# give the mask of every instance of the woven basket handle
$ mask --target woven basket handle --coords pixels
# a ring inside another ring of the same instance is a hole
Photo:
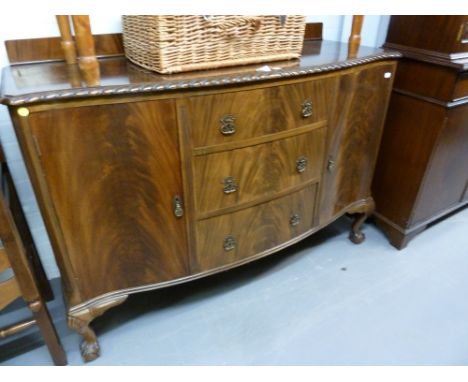
[[[240,16],[229,20],[225,20],[219,21],[215,20],[210,16],[203,16],[204,20],[208,22],[213,26],[215,26],[221,30],[221,31],[225,31],[229,29],[237,27],[241,27],[249,24],[254,26],[255,30],[259,29],[261,22],[261,18],[254,16]]]

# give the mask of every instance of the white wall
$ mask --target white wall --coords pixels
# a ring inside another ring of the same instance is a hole
[[[54,260],[52,251],[38,207],[8,114],[5,107],[0,106],[0,138],[22,203],[37,247],[41,258],[49,278],[54,278],[60,276]],[[17,18],[6,12],[1,12],[0,17],[0,67],[7,66],[8,62],[4,45],[4,40],[27,38],[58,36],[59,32],[54,15],[27,13],[22,12]],[[346,42],[350,32],[352,16],[329,15],[331,16],[307,16],[307,22],[314,22],[319,21],[324,23],[323,39]],[[362,44],[376,47],[381,46],[386,36],[390,16],[366,16],[364,22],[362,33]],[[94,34],[121,32],[121,26],[120,15],[104,14],[95,15],[91,14],[91,23]]]

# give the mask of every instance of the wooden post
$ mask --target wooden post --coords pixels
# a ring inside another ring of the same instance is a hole
[[[89,16],[85,15],[73,15],[72,18],[77,46],[79,55],[79,66],[81,70],[83,78],[88,86],[95,86],[99,85],[100,80],[99,65],[95,53],[94,40],[91,31]]]
[[[65,58],[67,64],[76,64],[77,60],[74,40],[73,39],[68,15],[56,15],[56,17],[60,32],[61,36],[61,45],[64,52]]]
[[[364,15],[353,15],[352,26],[351,33],[349,39],[348,54],[348,58],[352,58],[356,57],[360,45],[361,39],[361,31],[364,19]]]

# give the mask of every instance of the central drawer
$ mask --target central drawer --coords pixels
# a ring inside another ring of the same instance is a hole
[[[194,157],[193,165],[194,179],[194,197],[198,218],[203,218],[208,213],[245,203],[258,201],[263,198],[269,198],[305,183],[319,180],[321,171],[324,151],[325,128],[319,128],[303,134],[275,141],[228,151]]]
[[[190,128],[191,141],[194,148],[230,143],[281,132],[318,122],[328,121],[328,113],[335,94],[336,78],[327,77],[320,79],[293,84],[259,89],[234,92],[220,93],[212,95],[191,97],[178,101],[180,105],[184,105],[186,112],[187,124]]]
[[[302,189],[286,196],[252,207],[217,217],[206,219],[196,223],[197,257],[197,271],[201,271],[213,269],[236,262],[274,248],[306,232],[312,228],[314,223],[314,210],[317,188],[317,184],[310,184]]]

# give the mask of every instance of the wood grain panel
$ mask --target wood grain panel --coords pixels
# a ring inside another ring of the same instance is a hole
[[[451,16],[441,15],[420,16],[416,15],[406,16],[398,15],[400,16],[392,16],[390,22],[386,39],[387,43],[391,43],[409,47],[413,47],[436,53],[438,52],[447,54],[459,52],[468,52],[468,44],[463,44],[460,39],[462,26],[468,23],[468,16],[464,15],[449,15]]]
[[[1,273],[7,269],[9,269],[11,266],[8,259],[6,252],[4,248],[0,248],[0,273]]]
[[[403,90],[415,94],[436,99],[441,101],[448,102],[453,99],[453,88],[457,80],[457,71],[451,68],[433,64],[406,59],[403,59],[399,61],[394,84],[395,89]]]
[[[319,22],[317,23],[306,23],[304,36],[304,40],[322,40],[323,30],[323,23]]]
[[[5,41],[5,45],[10,63],[16,63],[51,60],[64,60],[65,58],[61,45],[61,41],[60,37],[49,37],[45,38],[11,40]],[[101,35],[94,35],[96,55],[101,56],[123,55],[124,53],[122,38],[122,34],[105,34]]]
[[[412,219],[412,224],[416,224],[438,214],[445,209],[461,203],[468,178],[468,103],[467,105],[448,110],[447,120],[443,126],[443,130],[440,134],[435,148],[433,152],[431,161],[424,179]]]
[[[11,278],[5,281],[0,283],[0,310],[1,310],[8,305],[20,297],[21,297],[21,292],[15,277],[11,277]]]
[[[194,198],[198,217],[204,213],[252,201],[261,197],[272,196],[280,192],[312,180],[320,178],[323,159],[326,128],[321,128],[308,133],[268,143],[209,155],[195,157],[193,161],[194,185]],[[238,187],[238,191],[225,195],[223,180],[227,177],[233,177]],[[299,173],[297,169],[297,160],[302,157],[307,157],[307,164],[304,172]]]
[[[257,206],[221,216],[200,221],[196,225],[197,253],[197,260],[194,272],[198,272],[213,269],[255,255],[279,245],[305,232],[313,227],[313,220],[316,190],[317,186],[312,184],[299,191],[286,196]],[[228,251],[224,251],[224,241],[227,235],[232,235],[237,243],[235,249]],[[290,225],[290,220],[293,214],[298,214],[300,218],[299,224],[295,226]]]
[[[457,99],[464,98],[468,97],[468,73],[463,73],[459,75],[457,83],[455,87],[454,92],[453,99]]]
[[[174,218],[172,197],[178,193],[183,199],[174,105],[170,100],[55,110],[31,114],[29,121],[48,189],[63,235],[71,264],[82,293],[82,298],[86,300],[110,291],[178,278],[188,273],[187,247],[185,229],[185,220]]]
[[[194,147],[206,146],[227,143],[279,132],[320,121],[324,121],[328,119],[329,106],[334,95],[336,78],[327,77],[317,81],[308,81],[301,83],[239,92],[229,92],[206,96],[191,97],[181,101],[186,105],[189,124]],[[226,136],[220,133],[220,120],[227,114],[233,115],[235,119],[236,133]],[[312,100],[312,115],[306,119],[302,115],[302,103],[308,99]]]
[[[408,227],[414,204],[431,156],[432,149],[442,128],[446,114],[443,107],[393,92],[391,99],[373,184],[373,193],[376,204],[377,211],[391,221],[404,228]]]
[[[341,210],[352,203],[369,197],[371,193],[370,189],[388,102],[392,86],[392,79],[384,77],[385,73],[395,74],[395,63],[386,63],[357,71],[353,74],[342,76],[337,101],[335,118],[329,127],[326,160],[322,185],[320,212],[320,222],[325,222]]]

